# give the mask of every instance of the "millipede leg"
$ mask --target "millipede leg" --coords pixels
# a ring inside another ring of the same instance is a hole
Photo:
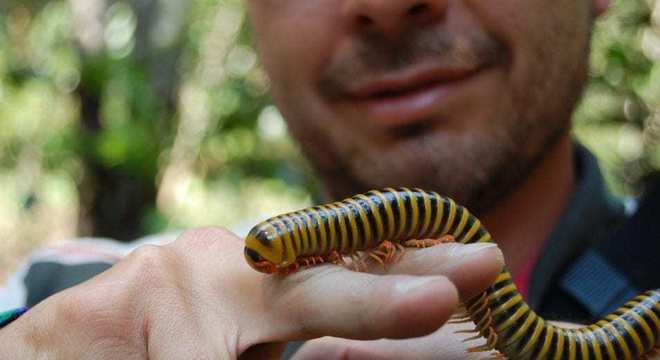
[[[278,273],[282,275],[287,275],[298,271],[304,267],[309,267],[326,263],[331,263],[337,265],[344,265],[344,259],[338,251],[334,251],[329,254],[324,256],[307,256],[298,258],[293,264],[283,267],[278,270]]]
[[[425,248],[438,245],[440,244],[456,242],[454,236],[446,234],[436,239],[416,239],[405,241],[404,245],[408,247]]]
[[[469,322],[471,321],[471,318],[467,309],[464,303],[461,303],[458,308],[456,313],[455,313],[451,316],[449,321],[446,323],[451,324],[459,324]]]
[[[397,251],[397,255],[395,259],[395,263],[396,262],[400,261],[403,256],[405,252],[405,248],[402,244],[398,243],[395,244]]]
[[[481,352],[494,350],[498,340],[498,336],[493,327],[493,320],[491,310],[488,306],[488,300],[487,293],[483,292],[479,297],[468,309],[468,312],[474,314],[480,314],[485,308],[485,313],[477,321],[475,318],[476,325],[474,331],[459,331],[455,333],[466,333],[475,332],[481,335],[466,339],[463,341],[468,341],[478,339],[484,334],[487,340],[485,344],[467,349],[469,353],[476,352]]]
[[[392,263],[396,258],[397,249],[398,249],[392,242],[388,241],[383,241],[379,246],[376,251],[382,254],[383,260],[384,262],[388,263]]]
[[[463,314],[459,314],[455,316],[454,317],[453,315],[447,323],[448,324],[460,324],[464,323],[471,322],[471,320],[470,316],[459,316]]]
[[[383,241],[376,249],[365,251],[362,256],[358,258],[359,263],[366,266],[366,261],[370,259],[370,260],[374,261],[379,264],[385,269],[387,265],[395,262],[399,260],[401,256],[399,255],[401,251],[405,251],[405,248],[399,244],[395,244],[389,241]]]
[[[300,268],[301,266],[299,262],[296,262],[290,265],[279,269],[278,272],[279,274],[284,276],[297,272]]]
[[[639,359],[644,360],[650,359],[655,357],[660,354],[660,347],[656,346],[647,352],[647,353],[640,356]]]
[[[383,268],[384,270],[385,268],[385,263],[381,258],[381,254],[383,253],[377,252],[366,252],[367,256],[372,259],[379,263]]]
[[[343,257],[338,251],[334,250],[327,257],[327,261],[333,263],[331,264],[340,265],[345,265],[345,262]]]
[[[358,256],[358,255],[353,253],[349,255],[351,262],[348,267],[352,270],[357,272],[361,272],[366,271],[367,267],[362,257]]]

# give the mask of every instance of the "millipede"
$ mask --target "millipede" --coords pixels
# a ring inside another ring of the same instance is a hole
[[[244,252],[247,262],[259,272],[287,274],[303,266],[328,262],[343,264],[346,257],[352,259],[354,264],[370,259],[383,263],[395,260],[405,247],[425,247],[450,240],[462,243],[493,242],[492,237],[479,220],[465,208],[454,201],[435,192],[405,188],[374,190],[339,201],[277,216],[256,225],[246,237]],[[454,319],[453,322],[472,321],[475,325],[474,332],[485,340],[485,344],[470,348],[470,352],[496,350],[498,357],[510,359],[633,359],[642,358],[654,350],[660,330],[660,289],[651,290],[639,295],[594,324],[577,328],[563,328],[548,322],[536,314],[523,299],[512,280],[510,272],[504,267],[493,284],[484,292],[464,302],[465,314]]]

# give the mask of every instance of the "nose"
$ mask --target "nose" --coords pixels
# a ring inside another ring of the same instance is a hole
[[[365,33],[379,32],[389,36],[396,36],[410,27],[417,26],[423,26],[439,20],[445,15],[447,7],[448,0],[349,0],[345,4],[343,11],[346,18],[351,24],[353,28],[360,32]]]

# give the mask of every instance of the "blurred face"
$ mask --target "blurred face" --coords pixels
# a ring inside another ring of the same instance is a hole
[[[571,113],[582,90],[586,71],[591,26],[596,10],[602,8],[601,0],[393,0],[250,0],[249,9],[262,62],[272,82],[272,95],[303,150],[317,169],[330,195],[338,197],[373,188],[392,186],[420,187],[449,195],[478,211],[487,209],[517,186],[560,138],[568,134]]]

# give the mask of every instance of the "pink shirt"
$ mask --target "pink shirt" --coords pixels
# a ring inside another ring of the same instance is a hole
[[[524,300],[528,301],[529,288],[532,272],[536,263],[538,259],[538,255],[529,258],[522,266],[516,274],[512,279],[518,290],[522,295]]]

